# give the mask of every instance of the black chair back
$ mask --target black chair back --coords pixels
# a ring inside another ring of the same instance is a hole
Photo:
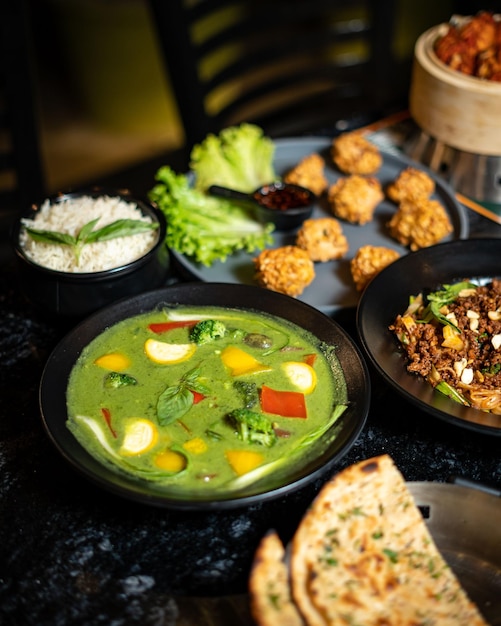
[[[29,12],[26,0],[1,2],[0,15],[0,206],[0,213],[2,217],[13,214],[30,203],[39,199],[45,194],[45,186],[39,139],[36,102],[37,95],[34,80],[33,59],[31,51],[32,40],[30,30]]]
[[[347,116],[406,105],[410,71],[410,59],[405,65],[394,55],[395,0],[165,0],[148,0],[154,26],[177,101],[188,146],[198,142],[209,132],[216,132],[225,126],[243,121],[259,123],[271,137],[311,133]]]

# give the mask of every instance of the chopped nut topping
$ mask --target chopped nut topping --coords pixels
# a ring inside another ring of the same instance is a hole
[[[492,336],[491,342],[492,346],[497,350],[501,345],[501,334],[497,334]]]
[[[464,289],[459,292],[459,297],[470,297],[474,295],[475,295],[476,291],[475,289],[471,288],[467,289]]]
[[[454,363],[454,369],[459,379],[465,368],[466,368],[467,362],[466,358],[462,358],[462,359]]]
[[[464,384],[470,384],[473,380],[473,369],[471,368],[465,368],[462,373],[461,376],[461,382]]]

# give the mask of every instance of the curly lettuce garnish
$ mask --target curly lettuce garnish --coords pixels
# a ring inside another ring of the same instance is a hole
[[[225,261],[227,257],[238,251],[253,253],[257,250],[262,250],[274,240],[271,236],[274,226],[270,223],[263,224],[256,220],[251,211],[228,200],[208,195],[192,187],[188,176],[176,173],[167,165],[158,170],[156,177],[157,183],[149,193],[149,198],[154,201],[166,217],[167,223],[166,243],[172,249],[182,254],[192,257],[194,261],[209,267],[216,261]]]

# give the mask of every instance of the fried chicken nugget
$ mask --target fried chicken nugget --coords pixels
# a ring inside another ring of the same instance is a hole
[[[301,294],[304,290],[315,278],[314,264],[306,251],[295,246],[289,245],[273,249],[265,249],[254,259],[255,271],[255,277],[259,285],[271,290],[295,297]]]
[[[351,223],[364,224],[372,220],[374,212],[377,206],[384,198],[384,194],[382,190],[381,184],[377,178],[373,177],[365,177],[357,175],[350,176],[338,179],[328,190],[328,201],[333,213],[337,218],[345,220]]]
[[[335,218],[326,217],[306,220],[296,235],[296,245],[307,252],[312,261],[316,261],[325,262],[343,257],[349,249],[348,241],[343,233],[341,223]]]
[[[408,167],[401,171],[397,178],[391,183],[387,185],[386,192],[389,198],[398,204],[405,200],[416,201],[420,198],[428,198],[435,192],[435,181],[425,172],[413,167]]]
[[[453,230],[448,214],[440,202],[426,198],[419,198],[416,202],[405,201],[400,204],[398,209],[391,219],[388,224],[390,235],[405,246],[409,246],[412,251],[427,247],[437,243]]]
[[[358,133],[351,132],[342,134],[333,140],[331,148],[331,155],[334,162],[343,173],[350,174],[369,175],[374,173],[381,167],[383,159],[378,148],[364,137]]]
[[[350,263],[351,274],[357,290],[362,291],[366,286],[380,271],[400,257],[400,253],[395,250],[382,246],[365,245],[360,248]]]
[[[305,157],[293,168],[285,174],[283,178],[284,182],[298,185],[308,189],[319,197],[328,187],[328,181],[325,175],[325,160],[318,154],[314,153]]]

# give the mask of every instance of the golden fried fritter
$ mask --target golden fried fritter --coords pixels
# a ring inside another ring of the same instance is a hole
[[[360,248],[350,263],[351,274],[357,290],[362,291],[370,281],[375,276],[384,268],[399,258],[400,254],[395,250],[382,246],[367,245]]]
[[[283,178],[284,182],[299,185],[308,189],[318,196],[322,194],[328,187],[328,181],[324,174],[325,166],[325,160],[318,154],[314,153],[303,158],[296,166],[286,173]]]
[[[255,277],[260,286],[294,297],[300,295],[304,290],[315,278],[314,264],[307,252],[296,246],[289,245],[274,249],[267,249],[263,251],[254,259],[254,263],[256,272]]]
[[[435,192],[435,181],[425,172],[413,167],[408,167],[402,170],[396,179],[387,186],[386,191],[389,198],[397,203],[401,202],[405,200],[414,201],[420,198],[428,198]]]
[[[345,255],[349,247],[347,239],[343,233],[341,223],[335,218],[326,217],[306,220],[298,232],[296,238],[296,245],[307,252],[312,261],[317,261],[324,262],[340,258]]]
[[[364,224],[372,220],[374,211],[379,203],[385,198],[379,180],[374,177],[365,177],[357,175],[353,175],[347,177],[338,179],[328,190],[328,200],[332,211],[335,216],[351,223]]]
[[[360,134],[352,132],[343,134],[333,140],[331,148],[331,155],[334,162],[343,173],[350,174],[369,175],[374,173],[382,166],[382,157],[378,148]]]
[[[388,224],[390,235],[403,245],[408,246],[413,251],[436,244],[453,230],[448,214],[440,202],[426,198],[421,198],[414,202],[405,201],[400,204],[398,209],[391,219]]]

